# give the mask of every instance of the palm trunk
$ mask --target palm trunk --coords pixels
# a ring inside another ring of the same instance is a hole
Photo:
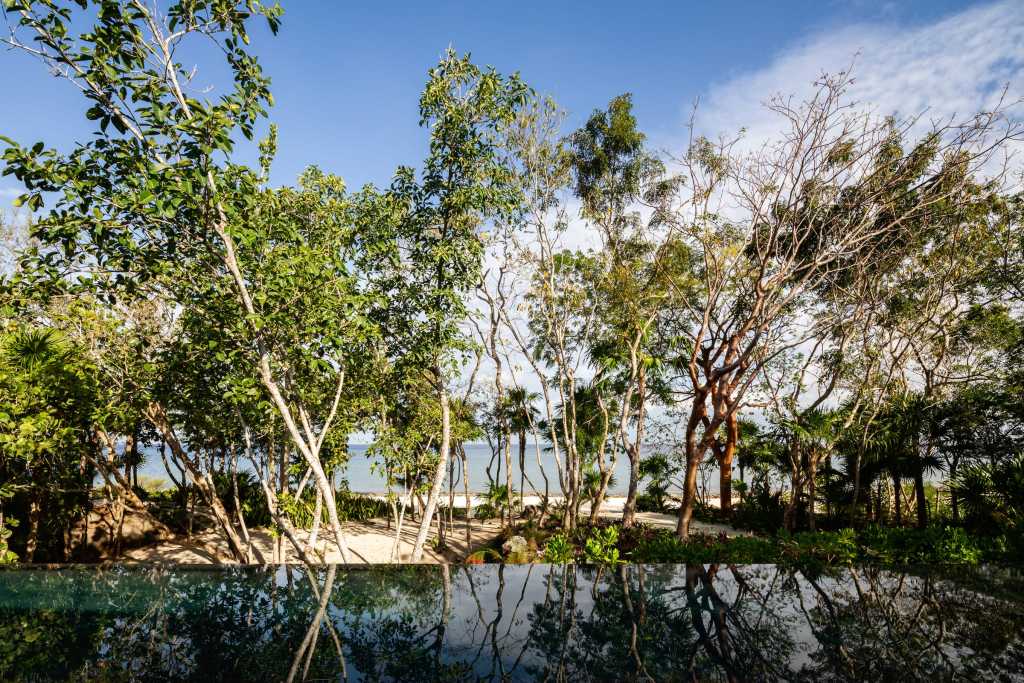
[[[916,466],[914,474],[914,484],[917,508],[917,526],[924,529],[928,523],[928,509],[923,474],[923,468]]]
[[[950,499],[951,513],[954,524],[959,522],[959,499],[956,488],[951,486],[950,489]],[[949,481],[953,483],[956,479],[958,466],[958,458],[953,458],[950,464],[949,475]]]
[[[902,526],[902,497],[901,480],[898,474],[892,473],[892,478],[894,491],[895,521],[896,526],[898,527]]]
[[[849,516],[849,522],[851,526],[855,526],[857,517],[857,508],[859,501],[861,486],[861,451],[859,446],[853,461],[853,497],[850,505]],[[868,490],[868,497],[870,501],[870,484]]]
[[[784,515],[784,526],[786,530],[792,532],[796,529],[797,523],[797,508],[802,492],[802,484],[800,470],[801,456],[798,451],[798,446],[795,441],[790,447],[790,469],[791,488],[790,497]]]
[[[816,481],[818,460],[818,456],[813,453],[809,457],[809,469],[807,485],[808,489],[808,518],[809,528],[812,532],[816,530]]]

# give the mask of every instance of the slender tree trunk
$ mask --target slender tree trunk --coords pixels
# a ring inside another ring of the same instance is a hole
[[[507,526],[511,527],[512,523],[514,493],[513,484],[512,459],[511,452],[511,432],[509,431],[506,439],[504,452],[505,456],[506,477],[507,497]]]
[[[816,530],[816,481],[818,461],[818,455],[812,452],[809,456],[809,468],[807,485],[808,489],[808,518],[809,528],[812,532]]]
[[[460,445],[459,452],[462,461],[465,504],[466,544],[466,551],[467,555],[472,552],[472,531],[473,509],[471,498],[469,482],[469,472],[468,457],[464,445]]]
[[[923,475],[923,467],[917,466],[914,472],[914,482],[917,510],[917,526],[924,529],[928,523],[928,510],[924,480]]]
[[[318,536],[319,530],[321,526],[323,513],[323,498],[321,490],[317,489],[313,517],[312,526],[307,543],[307,552],[311,552],[314,554],[319,554],[317,550]]]
[[[158,430],[171,449],[172,453],[179,462],[184,465],[192,477],[194,485],[203,497],[206,504],[210,506],[212,512],[225,537],[231,553],[238,562],[246,563],[248,559],[244,546],[209,477],[198,468],[195,462],[185,451],[169,423],[162,406],[152,403],[147,407],[146,416]]]
[[[705,400],[707,396],[699,394],[693,398],[693,407],[688,421],[686,435],[686,470],[684,478],[683,496],[678,513],[676,533],[681,540],[687,540],[689,535],[689,528],[693,515],[693,510],[697,494],[697,479],[698,469],[706,449],[705,445],[697,440],[697,430],[706,412]]]
[[[731,514],[733,509],[732,498],[732,466],[739,434],[738,419],[734,412],[730,412],[726,419],[726,443],[719,463],[720,477],[720,509],[727,514]]]
[[[901,478],[893,472],[892,477],[894,493],[895,523],[897,527],[902,527],[902,497]]]
[[[90,463],[96,468],[107,483],[117,488],[131,508],[146,518],[149,523],[165,538],[173,537],[174,533],[168,526],[152,515],[145,503],[139,498],[121,472],[114,463],[115,444],[109,435],[101,429],[95,429],[95,436],[99,444],[98,448],[101,453],[100,457],[86,456]],[[103,457],[102,452],[105,448],[110,453],[110,457]]]
[[[28,528],[25,553],[25,562],[30,563],[34,561],[37,548],[40,522],[40,506],[38,498],[34,495],[29,503]]]
[[[632,526],[635,522],[636,503],[640,476],[639,472],[645,422],[646,374],[645,367],[641,364],[638,371],[638,380],[637,391],[638,401],[636,433],[633,443],[626,449],[630,462],[630,472],[627,496],[623,510],[623,525],[627,527]]]
[[[526,446],[526,432],[523,428],[519,433],[518,437],[519,441],[519,460],[520,482],[520,510],[524,508],[525,480],[525,468]]]
[[[421,562],[423,554],[423,548],[428,536],[430,526],[440,493],[444,483],[450,447],[450,408],[447,390],[443,383],[443,379],[439,369],[435,369],[435,376],[439,384],[439,400],[441,412],[441,425],[442,435],[440,447],[439,459],[425,508],[420,523],[411,558],[412,562]]]
[[[242,506],[239,495],[237,471],[238,457],[237,449],[232,448],[231,473],[233,501],[238,522],[241,530],[245,545],[245,550],[247,557],[247,561],[251,563],[259,559],[260,563],[264,561],[261,553],[253,544],[245,521]]]

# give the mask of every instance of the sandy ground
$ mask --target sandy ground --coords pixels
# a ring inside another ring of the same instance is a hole
[[[123,554],[121,561],[156,562],[197,564],[214,563],[233,563],[225,543],[214,528],[193,536],[192,542],[182,538],[130,550]],[[387,519],[375,519],[357,523],[342,524],[352,563],[381,564],[390,563],[395,539],[394,527],[388,530]],[[429,564],[444,563],[461,560],[467,553],[464,522],[455,520],[455,534],[449,537],[447,550],[441,554],[429,546],[437,530],[432,530],[422,561]],[[277,541],[267,529],[255,529],[250,532],[253,543],[267,562],[278,561],[293,563],[300,561],[286,538],[282,545],[286,555],[283,559],[276,559],[274,551]],[[491,542],[500,535],[501,528],[499,520],[475,521],[472,526],[472,541],[474,550]],[[407,522],[403,524],[399,549],[400,562],[409,562],[418,526]],[[318,537],[317,548],[325,563],[341,563],[343,560],[332,539],[328,542],[323,527]],[[304,544],[308,541],[308,530],[296,530],[297,539]]]
[[[191,541],[179,538],[126,551],[119,560],[130,562],[158,562],[188,564],[233,563],[226,544],[214,529],[194,535]],[[395,534],[393,528],[389,529],[386,519],[375,519],[359,523],[344,523],[343,527],[353,563],[380,564],[390,563]],[[440,553],[428,546],[424,551],[423,562],[432,564],[459,561],[467,555],[464,521],[455,520],[455,534],[449,537],[447,551]],[[267,529],[255,529],[250,532],[255,546],[267,561],[299,562],[286,538],[282,546],[285,552],[283,560],[276,557],[274,551],[276,540]],[[474,520],[472,527],[472,551],[488,545],[501,534],[499,520]],[[696,533],[733,536],[750,534],[725,525],[693,520],[691,530]],[[675,529],[676,519],[674,514],[642,512],[636,515],[638,521],[656,527]],[[418,526],[407,522],[403,526],[399,550],[401,562],[409,562]],[[326,563],[341,563],[342,559],[333,542],[325,537],[325,529],[321,529],[317,544],[318,551]],[[620,518],[625,500],[622,496],[607,499],[599,516],[609,519]],[[297,538],[304,544],[308,539],[308,531],[297,529]],[[527,496],[524,505],[539,505],[539,501]],[[464,505],[460,495],[454,503],[458,507]],[[580,513],[589,514],[588,506],[584,505]],[[432,529],[430,540],[437,531]]]

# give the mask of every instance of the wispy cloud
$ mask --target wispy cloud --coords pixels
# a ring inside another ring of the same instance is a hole
[[[1024,5],[1015,0],[970,8],[930,24],[910,27],[894,23],[857,24],[810,37],[775,56],[764,67],[713,85],[702,99],[698,114],[699,129],[706,134],[733,133],[745,127],[749,142],[760,142],[779,129],[779,120],[761,105],[775,94],[805,96],[823,72],[835,73],[853,65],[854,83],[849,92],[853,99],[879,114],[908,116],[924,113],[924,119],[965,118],[995,104],[1004,86],[1009,85],[1011,99],[1024,97]]]

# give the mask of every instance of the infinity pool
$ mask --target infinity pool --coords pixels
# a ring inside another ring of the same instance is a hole
[[[341,567],[201,568],[77,568],[0,570],[0,680],[389,680],[656,681],[835,680],[1024,680],[1024,577],[1019,570],[990,567],[956,573],[849,568],[815,576],[773,566],[625,566],[610,568],[538,565],[413,566],[361,569]]]

